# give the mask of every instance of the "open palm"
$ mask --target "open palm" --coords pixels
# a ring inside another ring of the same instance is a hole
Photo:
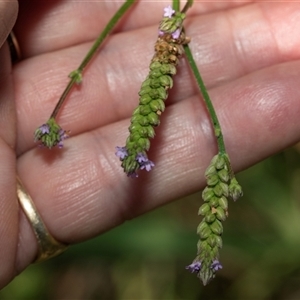
[[[55,238],[66,243],[74,243],[88,239],[156,207],[201,189],[204,184],[204,171],[217,149],[209,117],[186,61],[182,59],[160,125],[148,156],[155,162],[155,169],[149,173],[142,171],[136,180],[126,177],[114,152],[116,146],[124,146],[131,112],[137,104],[139,87],[147,75],[163,7],[170,3],[141,1],[134,5],[104,44],[92,63],[85,70],[82,84],[74,88],[57,119],[62,128],[71,131],[71,138],[66,141],[63,149],[38,149],[33,141],[33,131],[48,119],[58,99],[69,80],[67,75],[78,66],[95,39],[121,3],[109,1],[92,2],[86,1],[58,0],[48,1],[20,0],[18,18],[14,29],[24,58],[13,67],[11,76],[8,48],[6,44],[1,48],[2,75],[0,79],[1,118],[0,137],[1,192],[0,247],[0,285],[3,286],[33,261],[37,251],[37,245],[29,223],[18,205],[16,197],[15,168],[34,201],[45,223]],[[300,140],[300,75],[300,43],[297,37],[300,29],[300,3],[233,3],[227,2],[195,3],[189,12],[185,25],[187,35],[192,38],[190,45],[221,122],[226,144],[235,171],[242,170]],[[9,1],[2,10],[11,11],[6,17],[8,33],[13,23],[16,10],[15,1]]]

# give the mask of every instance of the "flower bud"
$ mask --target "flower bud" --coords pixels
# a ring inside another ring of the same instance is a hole
[[[225,221],[226,219],[226,214],[223,208],[219,206],[219,207],[216,208],[215,214],[216,218],[220,220],[221,221]]]
[[[210,186],[214,186],[219,182],[219,178],[217,174],[210,174],[212,175],[207,175],[206,177],[207,185]]]
[[[221,235],[223,232],[223,228],[222,223],[218,220],[216,219],[210,226],[211,231],[216,234],[219,235]]]
[[[150,107],[153,112],[161,111],[162,113],[165,109],[165,105],[163,100],[159,99],[157,100],[152,100],[150,104]]]
[[[215,196],[213,189],[209,187],[207,187],[203,190],[202,195],[202,197],[205,202],[208,202],[211,198]]]
[[[151,96],[150,93],[154,91],[153,90],[149,85],[142,87],[138,94],[140,95],[138,96],[142,96],[148,94]]]
[[[208,165],[210,166],[206,169],[205,173],[205,176],[212,175],[213,175],[217,173],[216,170],[215,166],[213,165]]]
[[[151,63],[149,68],[151,69],[149,70],[152,70],[160,68],[162,65],[160,62],[156,61]]]
[[[149,139],[145,138],[139,138],[138,142],[137,140],[137,146],[138,144],[141,148],[146,150],[147,151],[148,151],[150,147],[150,143]]]
[[[218,236],[214,235],[210,235],[207,239],[206,241],[212,249],[213,248],[216,246],[217,242],[217,238],[216,237]]]
[[[225,165],[226,162],[223,156],[222,155],[218,155],[214,165],[215,165],[215,167],[219,170],[223,169]]]
[[[211,234],[211,230],[208,225],[208,224],[203,221],[202,221],[197,228],[197,233],[200,237],[201,239],[205,239]]]
[[[224,182],[227,183],[229,180],[229,173],[227,169],[225,168],[223,169],[221,169],[218,173],[219,178]]]
[[[230,195],[234,201],[235,201],[243,195],[242,187],[240,186],[235,177],[231,180],[229,187],[229,191]]]
[[[218,183],[213,189],[214,194],[219,197],[221,197],[223,194],[223,189],[220,183]]]
[[[149,75],[150,78],[158,78],[163,75],[161,71],[160,72],[160,68],[158,68],[151,70],[151,71]]]
[[[219,201],[219,206],[225,210],[226,212],[228,209],[228,201],[226,197],[223,196],[218,199]]]
[[[172,78],[168,75],[164,75],[159,78],[160,84],[164,87],[172,88],[173,86],[173,82]]]
[[[205,216],[205,220],[207,223],[211,223],[215,221],[216,219],[216,218],[215,214],[209,213]]]
[[[199,209],[198,211],[198,215],[202,215],[203,216],[207,214],[211,209],[210,205],[208,203],[204,203]]]
[[[218,207],[219,205],[219,197],[215,196],[211,198],[209,202],[209,203],[211,206],[212,207]]]
[[[149,93],[149,95],[150,95],[152,99],[159,99],[157,98],[165,100],[167,97],[167,93],[165,89],[166,88],[160,87],[159,88],[151,90]]]
[[[223,195],[226,197],[230,196],[229,195],[229,188],[227,183],[221,182],[219,184],[223,191]]]
[[[129,130],[132,134],[133,133],[137,131],[139,131],[140,127],[141,128],[143,127],[141,125],[136,123],[132,123],[129,128]]]
[[[147,104],[152,101],[152,99],[149,94],[146,94],[140,97],[140,103],[143,105]],[[136,108],[139,109],[139,106]]]
[[[223,245],[222,238],[219,236],[215,236],[216,242],[216,246],[221,249]]]
[[[152,112],[152,110],[150,106],[151,105],[140,105],[139,107],[139,111],[141,115],[146,116],[151,112]]]
[[[149,120],[147,116],[138,115],[137,117],[139,117],[137,121],[140,125],[146,126],[149,125]],[[133,122],[133,117],[132,120]]]
[[[206,228],[202,230],[199,232],[198,233],[198,234],[200,238],[200,239],[204,240],[208,238],[211,233],[211,229],[208,227],[206,227]]]
[[[149,138],[153,138],[155,136],[155,132],[152,126],[147,126],[146,129],[147,127],[148,136]]]
[[[156,89],[160,87],[161,87],[161,83],[160,78],[152,78],[150,82],[150,87],[154,89]]]
[[[147,117],[149,122],[148,123],[154,126],[158,126],[160,123],[159,117],[156,113],[152,112],[150,113],[149,113]]]
[[[171,75],[175,75],[177,71],[176,72],[176,67],[174,65],[170,64],[163,64],[160,68],[160,72],[163,74]]]

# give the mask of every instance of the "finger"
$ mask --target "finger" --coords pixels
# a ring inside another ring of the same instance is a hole
[[[15,30],[19,40],[23,57],[29,57],[46,52],[58,50],[85,42],[94,40],[100,33],[104,27],[117,10],[122,4],[121,2],[109,1],[41,1],[28,0],[24,1],[20,1],[20,11]],[[165,2],[137,1],[129,12],[125,16],[118,25],[114,32],[131,30],[152,25],[157,26],[162,16],[163,8],[170,3]],[[196,15],[246,4],[243,2],[227,1],[222,3],[210,2],[195,3],[188,15]]]
[[[285,10],[280,3],[262,6],[255,4],[251,8],[242,7],[233,12],[218,13],[218,17],[214,14],[199,18],[192,18],[187,28],[192,37],[191,47],[202,75],[208,88],[218,86],[254,71],[272,65],[299,58],[299,41],[294,39],[295,31],[300,30],[300,18],[294,18],[292,29],[285,20],[295,15],[295,4],[291,5],[285,4]],[[62,110],[59,122],[66,130],[70,129],[74,135],[129,117],[138,100],[138,93],[141,83],[147,75],[148,65],[153,53],[153,44],[156,38],[156,32],[154,27],[124,33],[113,37],[109,40],[102,52],[95,59],[85,72],[82,85],[73,90]],[[33,147],[33,133],[35,128],[46,121],[53,109],[68,81],[66,74],[73,70],[88,50],[91,44],[84,44],[79,46],[27,60],[15,68],[15,81],[18,88],[16,96],[19,115],[19,154]],[[186,63],[182,60],[175,78],[174,86],[167,101],[167,105],[199,93],[192,76]],[[246,15],[258,25],[252,27],[242,18],[238,18],[238,12],[242,15]],[[128,43],[128,39],[138,40],[137,36],[141,37],[138,43],[134,44]],[[24,84],[29,77],[30,83]],[[266,13],[271,15],[266,20]],[[250,43],[247,36],[252,37]]]
[[[1,67],[0,76],[0,164],[1,168],[0,179],[0,209],[1,213],[0,224],[0,263],[1,267],[0,278],[0,288],[7,284],[11,280],[15,274],[15,263],[18,241],[18,205],[16,197],[16,160],[15,156],[16,127],[16,123],[14,107],[13,88],[12,82],[10,58],[7,43],[0,48],[0,63]]]
[[[8,35],[11,31],[14,24],[16,20],[18,9],[18,1],[16,0],[13,0],[9,1],[1,1],[0,4],[0,47],[2,46]]]
[[[170,106],[162,117],[162,124],[152,145],[149,157],[156,165],[152,173],[140,172],[140,178],[134,180],[126,176],[120,167],[120,163],[114,155],[114,147],[125,141],[126,132],[125,128],[130,120],[124,120],[90,132],[82,134],[68,140],[63,151],[58,150],[35,149],[24,154],[18,161],[18,170],[51,232],[61,241],[76,242],[92,237],[138,215],[178,198],[201,189],[204,185],[204,171],[216,150],[215,140],[207,113],[199,97],[193,97]],[[262,70],[211,91],[224,133],[225,140],[235,171],[241,170],[278,151],[300,140],[300,126],[299,117],[300,110],[299,99],[300,93],[298,88],[300,81],[298,74],[300,62],[293,62]],[[27,172],[30,165],[31,172]]]

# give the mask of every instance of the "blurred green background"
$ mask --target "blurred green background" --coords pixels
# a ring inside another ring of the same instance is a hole
[[[185,266],[191,263],[195,256],[197,239],[196,228],[201,219],[196,214],[202,202],[200,192],[180,200],[129,222],[97,238],[81,244],[73,246],[61,256],[43,263],[31,266],[0,292],[0,299],[92,299],[147,299],[151,300],[168,299],[300,299],[300,144],[249,168],[237,176],[244,190],[244,196],[235,203],[229,202],[229,218],[224,222],[223,246],[220,259],[223,265],[223,270],[217,272],[217,277],[204,288],[195,275],[185,270]]]

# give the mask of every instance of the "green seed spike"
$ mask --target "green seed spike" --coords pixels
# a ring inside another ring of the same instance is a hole
[[[160,124],[160,116],[165,109],[165,102],[168,96],[168,90],[173,87],[173,81],[172,77],[176,74],[176,68],[184,51],[182,46],[190,41],[182,30],[183,21],[186,15],[183,13],[171,11],[167,7],[165,10],[165,16],[162,20],[159,27],[159,35],[154,47],[155,53],[150,63],[149,69],[149,73],[145,80],[142,84],[139,93],[139,106],[134,110],[129,128],[130,134],[126,141],[125,147],[117,147],[116,154],[122,162],[122,166],[126,174],[131,177],[136,177],[138,169],[145,168],[148,172],[154,165],[147,157],[146,152],[150,147],[150,142],[149,138],[153,138],[155,134],[153,129]]]

